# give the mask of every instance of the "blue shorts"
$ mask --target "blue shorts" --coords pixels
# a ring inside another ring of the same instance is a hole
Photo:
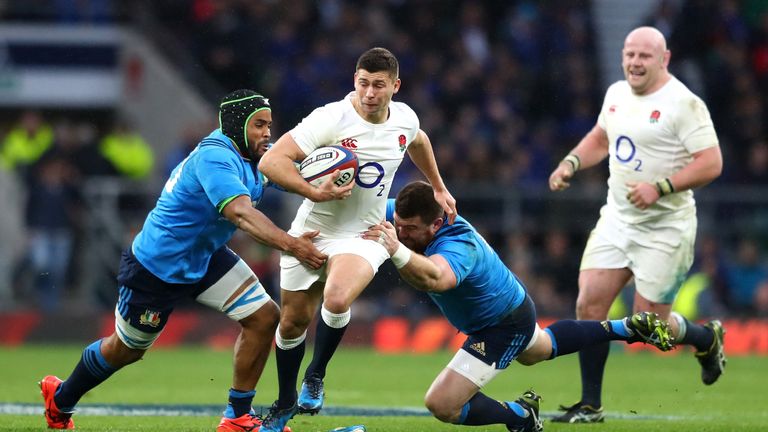
[[[496,324],[485,328],[469,335],[461,348],[487,365],[495,365],[495,369],[506,369],[510,363],[516,359],[521,352],[525,350],[532,338],[536,329],[536,315],[535,306],[531,298],[527,294],[525,300],[516,308],[510,312]]]
[[[129,247],[123,251],[117,278],[119,286],[119,296],[116,309],[122,319],[132,327],[142,332],[153,334],[159,333],[164,327],[176,304],[180,301],[187,298],[194,298],[214,284],[240,261],[239,256],[225,246],[215,251],[212,256],[206,273],[200,281],[190,284],[179,284],[166,282],[158,278],[144,267],[136,258]]]

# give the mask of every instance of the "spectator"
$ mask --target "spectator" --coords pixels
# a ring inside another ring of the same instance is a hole
[[[118,175],[135,180],[147,179],[154,167],[154,153],[152,149],[136,131],[124,120],[118,120],[114,125],[112,131],[103,137],[99,145],[99,149],[102,155],[111,163]]]
[[[547,282],[551,287],[546,299],[536,294],[539,288],[536,283],[532,288],[533,297],[542,313],[547,312],[555,316],[568,316],[575,307],[576,296],[578,289],[576,282],[579,273],[578,261],[574,260],[569,239],[565,232],[556,229],[545,232],[543,244],[543,255],[538,258],[536,272],[539,276],[539,281]]]
[[[728,283],[729,297],[732,302],[732,310],[742,314],[748,314],[754,312],[754,306],[753,302],[759,285],[768,279],[768,268],[763,262],[757,242],[749,237],[742,239],[739,244],[735,261],[729,266],[728,275]]]
[[[0,167],[12,170],[24,170],[38,160],[51,146],[53,142],[53,130],[44,119],[39,111],[27,110],[22,112],[18,122],[7,135],[3,141],[0,150]]]
[[[32,272],[35,276],[35,286],[37,293],[39,306],[46,312],[54,311],[59,305],[59,301],[66,287],[67,281],[67,272],[71,256],[73,236],[73,216],[76,194],[73,184],[74,171],[64,158],[57,154],[42,158],[34,167],[30,182],[26,213],[26,220],[29,232],[29,258]]]

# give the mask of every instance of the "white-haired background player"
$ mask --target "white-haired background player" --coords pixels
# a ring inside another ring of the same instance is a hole
[[[577,170],[597,165],[607,157],[609,161],[608,195],[599,220],[586,245],[580,268],[576,314],[578,319],[601,320],[606,318],[611,305],[622,289],[634,277],[635,288],[634,311],[654,311],[669,322],[676,344],[693,345],[702,368],[702,379],[705,384],[713,384],[722,373],[725,365],[723,350],[724,331],[720,322],[714,319],[702,327],[671,311],[671,305],[693,261],[697,219],[692,189],[708,184],[721,174],[722,158],[715,129],[705,103],[667,70],[671,54],[660,31],[651,27],[641,27],[629,32],[621,55],[625,79],[615,83],[607,90],[597,124],[560,163],[548,180],[552,191],[566,189]],[[559,422],[595,422],[603,420],[601,397],[602,379],[609,346],[605,343],[579,352],[582,378],[582,398],[571,407],[560,407],[567,412],[552,420]]]
[[[401,86],[397,58],[385,48],[372,48],[359,56],[354,73],[354,90],[341,100],[316,109],[292,130],[282,136],[260,162],[259,168],[266,177],[288,190],[306,196],[293,222],[290,232],[294,235],[313,230],[321,231],[314,244],[329,257],[327,264],[319,270],[307,269],[291,256],[283,255],[281,259],[281,316],[276,338],[276,355],[280,390],[278,398],[261,428],[261,432],[280,431],[290,418],[298,412],[317,413],[322,407],[324,394],[323,383],[327,365],[340,342],[350,320],[352,303],[371,281],[380,266],[389,256],[385,248],[377,242],[360,238],[362,233],[384,218],[387,199],[393,178],[406,152],[434,188],[436,201],[444,208],[452,222],[456,214],[455,201],[441,179],[429,138],[419,127],[419,118],[406,104],[390,100]],[[360,166],[355,182],[342,190],[351,196],[320,203],[320,191],[303,180],[292,164],[317,148],[330,145],[341,145],[357,153]],[[318,320],[313,358],[305,373],[300,395],[296,391],[298,373],[305,350],[306,329],[322,301],[321,316]]]

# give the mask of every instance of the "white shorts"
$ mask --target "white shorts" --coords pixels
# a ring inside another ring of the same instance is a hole
[[[230,319],[238,321],[251,315],[271,299],[258,278],[244,260],[240,259],[231,269],[212,285],[196,297],[197,302],[225,313]]]
[[[634,274],[636,291],[647,300],[663,304],[672,304],[693,262],[697,222],[695,215],[681,220],[676,224],[657,226],[650,224],[628,225],[612,215],[604,213],[591,233],[586,245],[579,270],[594,269],[613,269],[628,268]]]
[[[336,255],[345,254],[353,254],[364,258],[370,265],[375,275],[380,266],[390,257],[385,247],[374,241],[356,237],[352,238],[333,239],[325,238],[321,239],[315,238],[314,243],[318,250],[328,255],[329,259]],[[280,261],[280,281],[281,289],[289,291],[301,291],[309,289],[312,284],[317,281],[324,282],[326,278],[326,265],[316,270],[312,269],[301,264],[299,260],[287,253],[282,253]]]

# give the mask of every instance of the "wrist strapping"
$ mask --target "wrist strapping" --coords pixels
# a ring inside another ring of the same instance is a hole
[[[674,193],[675,191],[671,181],[669,178],[666,178],[656,182],[655,185],[660,197]]]
[[[409,261],[412,255],[412,251],[404,245],[400,243],[398,248],[395,253],[391,256],[391,260],[397,269],[404,267]]]
[[[581,164],[580,159],[576,154],[571,153],[566,156],[562,161],[562,162],[566,162],[571,164],[574,172],[578,171],[579,169]]]

